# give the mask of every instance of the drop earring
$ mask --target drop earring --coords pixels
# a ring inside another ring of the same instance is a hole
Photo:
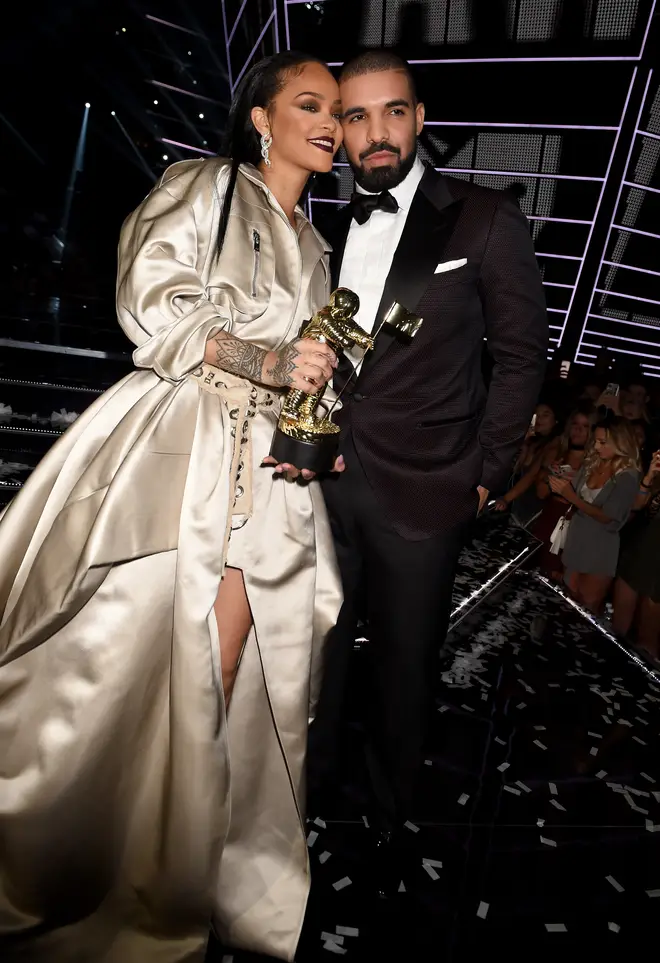
[[[270,167],[272,163],[269,156],[269,152],[273,142],[272,134],[268,133],[261,136],[261,153],[265,164]]]

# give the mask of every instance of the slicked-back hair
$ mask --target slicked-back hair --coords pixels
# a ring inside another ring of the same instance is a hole
[[[393,70],[402,72],[407,76],[413,100],[413,106],[417,104],[418,100],[416,84],[409,65],[407,61],[391,50],[382,48],[366,50],[352,58],[342,66],[339,78],[339,83],[366,74]]]

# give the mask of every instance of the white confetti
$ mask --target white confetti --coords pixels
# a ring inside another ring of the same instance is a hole
[[[414,824],[408,821],[404,823],[405,828],[406,828],[415,833],[419,832],[419,827]]]
[[[543,828],[545,824],[545,819],[541,818],[537,818],[537,825],[539,828]]]
[[[314,819],[314,824],[319,827],[324,829],[328,828],[326,822],[322,819],[318,817]]]
[[[512,794],[519,796],[521,795],[521,791],[518,789],[510,785],[504,785],[503,788],[506,791]]]
[[[555,808],[561,811],[566,812],[566,808],[556,800],[551,798],[550,802]]]
[[[550,933],[554,932],[557,933],[562,932],[567,932],[566,924],[560,923],[546,923],[545,926],[546,930]]]
[[[505,772],[509,767],[510,769],[510,763],[506,762],[502,763],[496,767],[498,771],[503,772]]]
[[[602,738],[602,734],[601,734],[594,732],[588,731],[587,734],[593,738],[597,738],[598,739]]]
[[[432,760],[428,759],[427,758],[424,762],[425,765],[428,766],[432,766]]]
[[[439,869],[443,869],[443,862],[438,860],[427,858],[423,858],[422,861],[423,865],[428,865]]]
[[[524,709],[527,705],[524,701],[517,704],[516,708],[517,708],[520,710]]]
[[[363,815],[362,818],[365,828],[369,829],[369,823],[367,817]]]
[[[401,881],[398,891],[400,893],[405,893],[406,891],[406,889],[403,881]]]
[[[344,937],[340,934],[331,933],[325,932],[321,932],[321,940],[325,942],[335,942],[339,944],[339,945],[343,945]]]
[[[330,852],[326,851],[325,851],[319,855],[319,861],[322,865],[323,864],[330,858],[331,854]]]
[[[233,963],[234,959],[233,955],[224,955],[222,958],[222,963]]]
[[[338,925],[336,928],[336,932],[341,936],[350,937],[359,937],[359,929],[355,927],[351,927],[341,926]]]
[[[546,750],[547,748],[540,740],[534,739],[534,744],[538,746],[541,749]]]
[[[353,883],[349,877],[345,877],[338,881],[333,884],[333,888],[337,891],[343,890],[345,888],[351,885]]]
[[[598,747],[592,747],[590,750],[590,755],[595,756],[597,756],[599,751]]]
[[[530,787],[528,786],[523,782],[519,780],[517,782],[516,780],[516,785],[520,787],[523,791],[527,793],[531,793],[532,791]]]
[[[648,897],[652,898],[656,898],[660,897],[660,889],[654,889],[650,890],[646,890],[646,893]]]
[[[434,867],[426,863],[423,863],[423,867],[433,881],[440,879],[440,875],[436,871]]]
[[[546,729],[547,728],[543,725],[535,725],[533,728],[537,731],[545,731]]]
[[[461,704],[461,708],[468,712],[474,712],[474,708],[465,704]]]
[[[640,772],[639,775],[650,783],[654,785],[656,781],[654,777],[651,776],[644,772]]]
[[[549,788],[551,795],[555,796],[558,795],[558,792],[556,784],[552,782],[549,782]]]
[[[344,955],[348,952],[346,949],[339,945],[334,941],[326,941],[323,945],[323,949],[338,955]]]
[[[503,746],[507,745],[506,744],[506,742],[502,739],[499,737],[495,737],[494,741],[499,744]]]
[[[608,929],[613,932],[616,933],[620,932],[620,925],[616,923],[612,922],[608,922]]]
[[[652,820],[647,818],[645,821],[645,827],[647,831],[653,833],[656,831],[656,827],[653,822]]]
[[[618,892],[624,892],[624,888],[613,876],[609,875],[605,878],[613,887]]]
[[[596,773],[596,778],[602,779],[607,776],[607,772],[604,770],[600,770],[600,771]]]
[[[443,713],[447,711],[449,707],[447,705],[443,705],[438,708],[438,712]]]
[[[457,799],[458,805],[462,806],[466,804],[469,799],[470,798],[468,794],[464,793],[459,797],[458,801]]]
[[[557,842],[553,840],[540,836],[540,840],[542,844],[552,847],[557,847]]]
[[[310,849],[319,837],[318,833],[312,830],[307,837],[307,844]]]
[[[481,919],[486,919],[489,909],[489,903],[481,901],[477,910],[477,916]]]
[[[646,741],[635,735],[632,736],[632,737],[634,741],[643,746],[647,746],[648,745]]]

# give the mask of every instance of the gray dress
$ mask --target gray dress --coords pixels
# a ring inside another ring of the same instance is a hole
[[[578,511],[571,520],[563,553],[563,563],[566,571],[565,580],[574,572],[614,577],[616,573],[620,543],[619,533],[629,516],[638,491],[640,476],[636,470],[628,469],[620,472],[607,482],[592,501],[593,506],[599,508],[612,520],[606,525]],[[586,473],[583,469],[575,479],[574,488],[579,494],[587,479]]]

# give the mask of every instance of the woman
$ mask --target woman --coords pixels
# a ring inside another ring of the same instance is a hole
[[[512,513],[520,525],[527,525],[538,514],[541,505],[534,489],[534,483],[547,451],[556,432],[557,420],[554,409],[548,404],[540,403],[536,408],[534,421],[528,432],[514,469],[514,483],[507,493],[495,502],[494,511],[502,512],[512,505]]]
[[[643,478],[633,507],[639,514],[639,524],[622,553],[614,589],[614,610],[612,623],[614,631],[622,638],[628,637],[638,612],[638,620],[636,636],[637,645],[657,661],[660,657],[660,450],[653,454],[650,467]]]
[[[323,63],[302,55],[281,54],[250,69],[231,105],[227,156],[175,164],[122,228],[116,305],[121,325],[136,345],[134,372],[96,401],[48,454],[7,512],[0,527],[2,626],[0,630],[0,925],[5,961],[128,963],[202,961],[211,924],[228,942],[292,961],[303,920],[309,880],[302,802],[302,777],[308,722],[320,647],[338,612],[341,592],[319,486],[296,484],[293,466],[260,467],[269,450],[285,386],[315,391],[330,379],[336,359],[327,346],[296,339],[301,323],[329,300],[327,246],[296,205],[310,172],[329,172],[341,138],[337,84]]]
[[[553,493],[565,499],[573,510],[563,555],[566,582],[573,596],[584,606],[595,614],[600,614],[607,594],[615,576],[619,552],[619,532],[629,517],[637,493],[639,481],[639,455],[635,440],[625,419],[614,416],[597,426],[583,466],[575,480],[560,475],[550,476],[549,485]]]

